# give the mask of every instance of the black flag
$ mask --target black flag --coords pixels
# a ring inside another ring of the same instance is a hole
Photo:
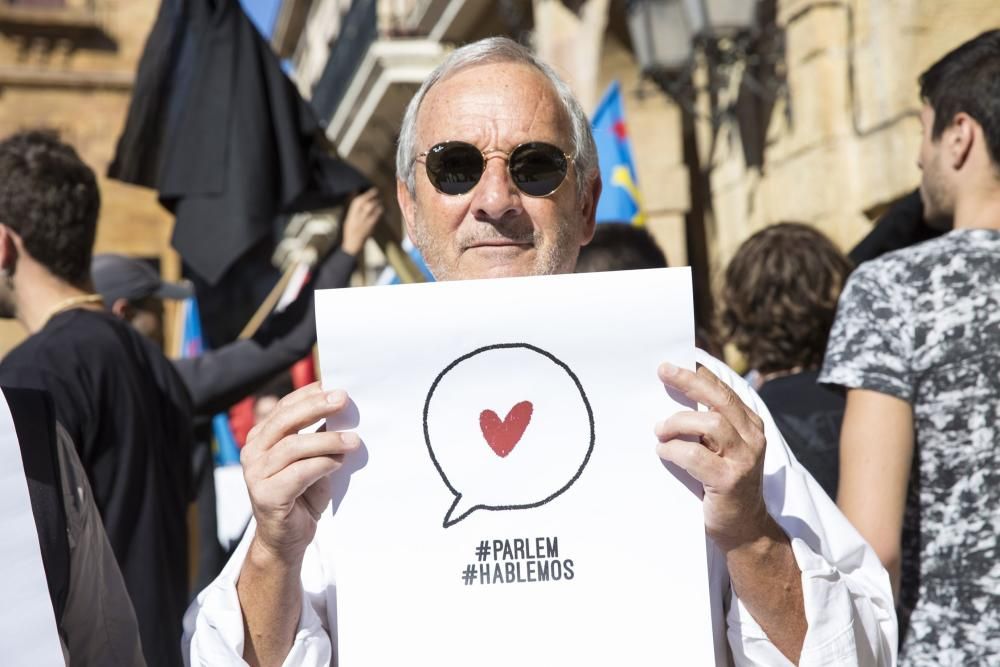
[[[279,61],[235,0],[164,0],[141,57],[127,122],[108,173],[110,177],[159,190],[160,202],[176,216],[172,242],[188,268],[209,285],[215,285],[242,255],[274,234],[276,218],[282,214],[337,205],[349,194],[368,187],[367,180],[349,165],[325,153],[317,117],[282,70]]]

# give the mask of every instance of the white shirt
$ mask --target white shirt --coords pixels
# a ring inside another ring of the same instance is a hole
[[[800,570],[808,628],[799,662],[801,666],[894,665],[896,661],[897,623],[888,575],[875,554],[815,481],[794,458],[764,404],[749,385],[723,363],[699,350],[695,358],[735,390],[742,400],[764,420],[767,445],[764,464],[764,498],[768,511],[789,537]],[[184,655],[188,665],[243,665],[243,619],[235,586],[255,528],[252,523],[238,549],[217,579],[196,597],[184,618]],[[303,606],[294,642],[284,664],[288,667],[317,667],[331,664],[332,652],[330,633],[335,602],[329,595],[334,589],[329,554],[333,538],[326,513],[318,524],[316,535],[305,554],[302,568]],[[710,542],[708,556],[717,665],[791,665],[774,646],[731,589],[724,557]]]

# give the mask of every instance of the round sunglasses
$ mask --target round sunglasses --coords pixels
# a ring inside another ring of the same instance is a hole
[[[531,142],[520,144],[508,153],[497,149],[482,151],[470,143],[459,141],[448,141],[435,145],[425,152],[418,155],[416,159],[424,161],[428,178],[437,191],[447,195],[460,195],[470,192],[480,180],[485,170],[487,161],[493,157],[505,157],[510,179],[523,194],[533,197],[544,197],[554,193],[565,179],[573,156],[567,154],[557,147],[543,142]]]

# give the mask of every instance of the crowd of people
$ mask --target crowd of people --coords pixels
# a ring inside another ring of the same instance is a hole
[[[729,345],[745,364],[746,378],[700,350],[695,373],[665,363],[656,371],[666,387],[708,407],[708,411],[680,411],[655,425],[659,458],[683,469],[704,486],[704,526],[715,556],[709,575],[725,614],[713,620],[722,665],[988,665],[1000,660],[1000,250],[1000,31],[990,31],[958,47],[922,74],[921,188],[900,201],[848,256],[814,227],[789,221],[762,229],[740,247],[722,275],[717,322],[698,322],[699,343]],[[350,400],[344,390],[312,384],[292,391],[284,372],[316,344],[312,290],[345,286],[382,211],[376,191],[358,193],[347,206],[339,246],[321,264],[295,304],[271,316],[254,336],[192,358],[171,360],[163,353],[163,300],[190,296],[190,286],[165,283],[141,261],[114,255],[91,256],[100,205],[96,178],[71,147],[47,131],[23,131],[0,142],[0,316],[19,320],[29,337],[0,361],[0,383],[17,427],[49,591],[67,664],[176,665],[184,664],[327,665],[334,659],[328,570],[321,567],[331,491],[325,481],[361,443],[355,432],[298,431],[345,408]],[[589,121],[565,83],[529,50],[505,38],[488,38],[453,51],[416,92],[402,122],[397,155],[397,196],[407,232],[439,280],[665,267],[668,261],[646,230],[628,225],[594,224],[601,183]],[[254,518],[231,559],[215,541],[208,417],[254,395],[256,422],[241,453]],[[201,519],[196,578],[189,569],[189,509],[197,502]]]

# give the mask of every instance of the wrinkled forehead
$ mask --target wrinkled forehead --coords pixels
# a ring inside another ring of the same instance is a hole
[[[417,147],[420,152],[441,141],[458,140],[467,141],[483,148],[500,148],[506,150],[526,141],[547,141],[570,151],[571,123],[568,113],[551,81],[536,68],[520,63],[490,63],[465,67],[444,78],[429,89],[420,107],[416,125]]]

